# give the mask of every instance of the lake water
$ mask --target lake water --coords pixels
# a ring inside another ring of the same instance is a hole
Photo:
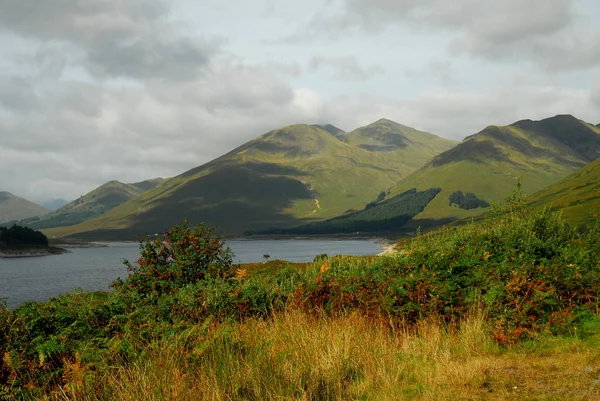
[[[139,254],[138,243],[112,243],[105,247],[69,249],[73,253],[34,258],[0,259],[0,298],[6,298],[8,305],[12,308],[25,301],[44,301],[52,297],[80,288],[84,291],[107,290],[110,283],[118,277],[124,277],[128,274],[122,260],[127,259],[133,262]],[[312,261],[316,254],[327,253],[330,257],[337,254],[356,255],[371,255],[381,252],[376,240],[322,240],[238,240],[226,241],[234,254],[234,263],[250,263],[263,261],[263,254],[269,254],[272,259],[279,259],[295,262]]]

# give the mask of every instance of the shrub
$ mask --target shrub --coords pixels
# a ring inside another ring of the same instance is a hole
[[[232,254],[229,248],[225,248],[223,243],[219,237],[212,234],[212,229],[207,228],[202,224],[190,229],[186,221],[180,226],[175,226],[165,233],[166,240],[159,239],[153,240],[147,239],[140,242],[140,256],[134,265],[126,260],[122,261],[127,267],[130,274],[124,282],[120,278],[112,284],[119,291],[133,291],[142,295],[168,293],[187,285],[211,278],[221,277],[229,274],[232,264]]]

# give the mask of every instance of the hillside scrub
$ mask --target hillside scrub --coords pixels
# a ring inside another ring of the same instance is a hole
[[[283,263],[271,273],[254,274],[248,267],[232,265],[222,242],[203,227],[177,227],[168,233],[166,241],[142,241],[140,257],[125,280],[117,280],[113,293],[71,294],[42,303],[26,303],[14,310],[0,309],[0,397],[19,399],[51,397],[62,399],[135,399],[141,394],[153,394],[153,399],[193,399],[193,394],[202,399],[268,399],[280,395],[289,399],[444,398],[444,383],[474,396],[493,390],[498,397],[508,394],[501,355],[559,336],[567,341],[589,341],[599,331],[596,314],[600,284],[600,228],[581,233],[563,223],[560,215],[548,210],[532,214],[517,195],[504,210],[495,210],[485,222],[415,238],[395,255],[383,257],[325,257],[301,269]],[[579,361],[589,362],[584,352]]]

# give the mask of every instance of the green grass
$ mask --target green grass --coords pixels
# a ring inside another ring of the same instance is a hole
[[[371,202],[364,210],[343,214],[345,215],[326,220],[311,223],[289,229],[276,229],[264,230],[259,234],[317,234],[321,235],[347,233],[374,233],[395,232],[413,217],[422,211],[436,196],[441,191],[435,188],[424,191],[417,191],[413,189],[385,200]]]
[[[131,238],[141,234],[161,232],[185,217],[192,223],[204,222],[228,234],[241,234],[246,231],[275,227],[291,227],[302,223],[339,216],[349,209],[361,209],[379,193],[397,184],[399,180],[439,153],[453,146],[454,142],[414,130],[385,120],[346,134],[331,129],[334,133],[318,126],[296,125],[269,132],[217,159],[166,181],[100,217],[72,227],[47,231],[48,237],[73,236],[92,238]],[[381,130],[385,130],[385,136],[405,145],[389,149],[365,149],[361,147],[373,135],[372,143],[380,143]]]
[[[533,194],[529,200],[534,208],[551,207],[561,211],[565,220],[574,225],[585,224],[589,224],[600,219],[600,160],[591,163],[580,170],[572,174],[560,181],[537,193]]]

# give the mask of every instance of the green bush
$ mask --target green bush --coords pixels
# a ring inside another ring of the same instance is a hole
[[[140,256],[134,264],[124,259],[129,275],[125,281],[119,279],[112,284],[119,292],[133,291],[142,296],[153,295],[156,299],[161,294],[175,291],[175,289],[207,279],[225,276],[230,272],[232,264],[232,254],[229,248],[225,248],[220,238],[212,235],[212,230],[200,225],[193,228],[189,227],[186,220],[181,226],[175,226],[165,233],[166,239],[146,240],[140,242]]]

